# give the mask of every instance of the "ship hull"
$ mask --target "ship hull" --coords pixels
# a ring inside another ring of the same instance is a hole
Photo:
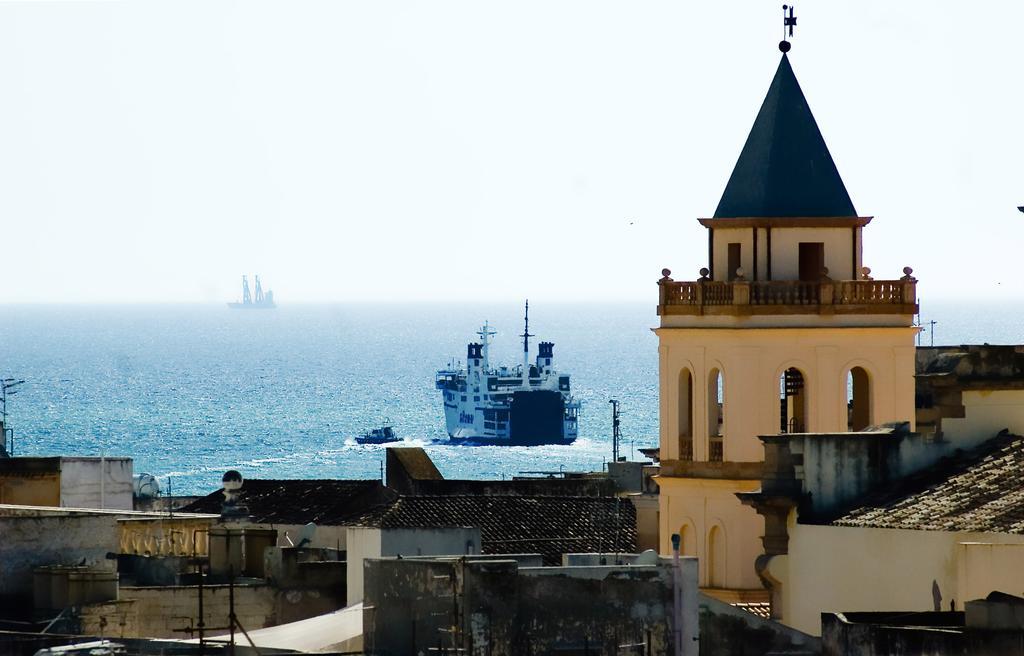
[[[479,429],[478,412],[493,409],[484,407],[474,408],[475,412],[461,411],[456,404],[445,403],[447,429],[451,443],[474,446],[518,446],[567,445],[576,441],[575,423],[567,421],[565,396],[559,391],[530,390],[513,392],[509,405],[500,408],[508,413],[507,430],[498,432]]]

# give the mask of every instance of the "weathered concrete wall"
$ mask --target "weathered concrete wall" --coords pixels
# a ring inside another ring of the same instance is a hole
[[[85,634],[113,637],[133,637],[182,638],[197,637],[196,633],[182,630],[196,627],[198,620],[198,586],[155,586],[151,587],[121,587],[119,601],[87,605],[79,609],[80,631]],[[343,599],[324,590],[279,590],[267,585],[236,585],[234,589],[235,614],[246,631],[299,620],[334,611],[341,607]],[[203,602],[205,626],[215,628],[206,635],[225,634],[229,619],[229,590],[227,585],[204,586]]]
[[[126,510],[133,510],[133,463],[131,458],[110,458],[62,457],[61,462],[60,493],[61,495],[60,506],[74,508],[100,508]]]
[[[82,633],[115,637],[172,637],[183,638],[196,637],[180,629],[194,627],[198,622],[198,588],[194,586],[158,586],[154,587],[121,587],[119,601],[89,605],[82,608],[79,613]],[[269,586],[247,586],[234,586],[235,612],[240,623],[248,630],[276,624],[276,594]],[[207,627],[228,627],[229,599],[228,585],[204,586],[204,620]]]
[[[9,474],[0,475],[0,504],[14,504],[44,506],[60,506],[60,472],[52,472],[29,475]]]
[[[673,576],[671,568],[657,566],[521,568],[512,560],[470,560],[385,559],[366,562],[365,646],[368,652],[380,654],[411,654],[434,648],[460,648],[469,653],[485,653],[495,656],[563,652],[602,654],[618,654],[623,645],[632,645],[636,653],[665,654],[673,653]],[[696,562],[689,558],[683,562],[683,586],[693,599],[683,607],[692,618],[682,626],[690,640],[684,640],[684,654],[697,654]]]
[[[699,597],[700,617],[701,656],[734,656],[739,653],[748,656],[757,656],[770,653],[803,654],[817,654],[821,652],[821,639],[775,622],[761,618],[751,613],[703,594]]]
[[[822,631],[823,655],[828,656],[890,656],[908,654],[923,656],[942,656],[966,654],[978,656],[979,652],[966,650],[967,641],[961,627],[952,626],[923,626],[915,627],[886,625],[886,613],[865,613],[856,615],[873,616],[878,623],[853,623],[841,614],[822,614]],[[962,613],[923,613],[929,618],[937,618],[942,615],[962,617]],[[995,652],[1000,654],[1019,653],[1019,648],[1011,651]]]
[[[802,458],[802,467],[797,470],[796,477],[801,483],[802,491],[809,494],[809,506],[802,509],[805,514],[829,514],[844,508],[852,501],[860,498],[888,482],[897,480],[929,466],[958,449],[969,448],[995,437],[995,433],[974,435],[969,439],[965,437],[955,443],[950,441],[937,441],[917,433],[896,431],[828,434],[799,434],[762,438],[767,448],[788,448],[793,455]]]
[[[318,525],[314,532],[311,544],[305,545],[312,548],[333,549],[344,551],[346,547],[346,533],[349,526],[335,525]],[[296,524],[264,523],[257,526],[276,529],[278,533],[277,546],[282,547],[297,545],[300,540],[300,534],[305,525]],[[286,535],[293,544],[289,545]]]
[[[364,559],[402,555],[403,557],[480,554],[481,550],[480,528],[408,529],[383,529],[359,527],[349,527],[346,538],[347,546],[348,579],[347,606],[363,600]]]
[[[117,552],[119,536],[116,513],[46,516],[0,516],[0,598],[7,598],[9,603],[27,603],[31,607],[33,568],[45,565],[85,565],[92,568],[116,571],[116,561],[106,559],[107,552]]]

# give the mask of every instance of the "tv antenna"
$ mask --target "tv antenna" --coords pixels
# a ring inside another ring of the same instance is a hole
[[[613,447],[613,462],[619,462],[619,445],[621,437],[620,428],[619,405],[619,401],[614,399],[608,401],[612,406]]]

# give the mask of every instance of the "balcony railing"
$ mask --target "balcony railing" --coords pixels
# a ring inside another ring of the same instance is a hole
[[[709,438],[709,455],[708,460],[711,462],[723,462],[724,458],[724,445],[722,436],[713,436]]]
[[[675,281],[670,276],[671,272],[666,269],[660,282],[659,314],[772,314],[777,312],[913,314],[917,312],[916,283],[908,266],[899,280],[832,280],[826,277],[819,281],[751,281],[740,279],[727,282],[707,279],[707,269],[702,269],[702,279],[695,281]]]
[[[679,460],[686,461],[693,461],[693,443],[691,437],[681,436],[679,439],[679,448],[680,446]]]

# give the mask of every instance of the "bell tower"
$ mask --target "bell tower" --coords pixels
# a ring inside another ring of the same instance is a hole
[[[660,407],[660,512],[662,553],[670,552],[669,535],[680,533],[684,554],[700,558],[700,586],[726,601],[757,601],[764,591],[753,564],[762,551],[763,519],[734,495],[759,489],[764,453],[757,436],[790,432],[853,432],[888,422],[914,422],[914,354],[916,294],[911,268],[886,280],[875,280],[864,265],[862,233],[873,217],[858,215],[792,69],[785,40],[777,71],[713,216],[698,221],[708,232],[708,261],[696,280],[675,280],[667,268],[658,284]]]

